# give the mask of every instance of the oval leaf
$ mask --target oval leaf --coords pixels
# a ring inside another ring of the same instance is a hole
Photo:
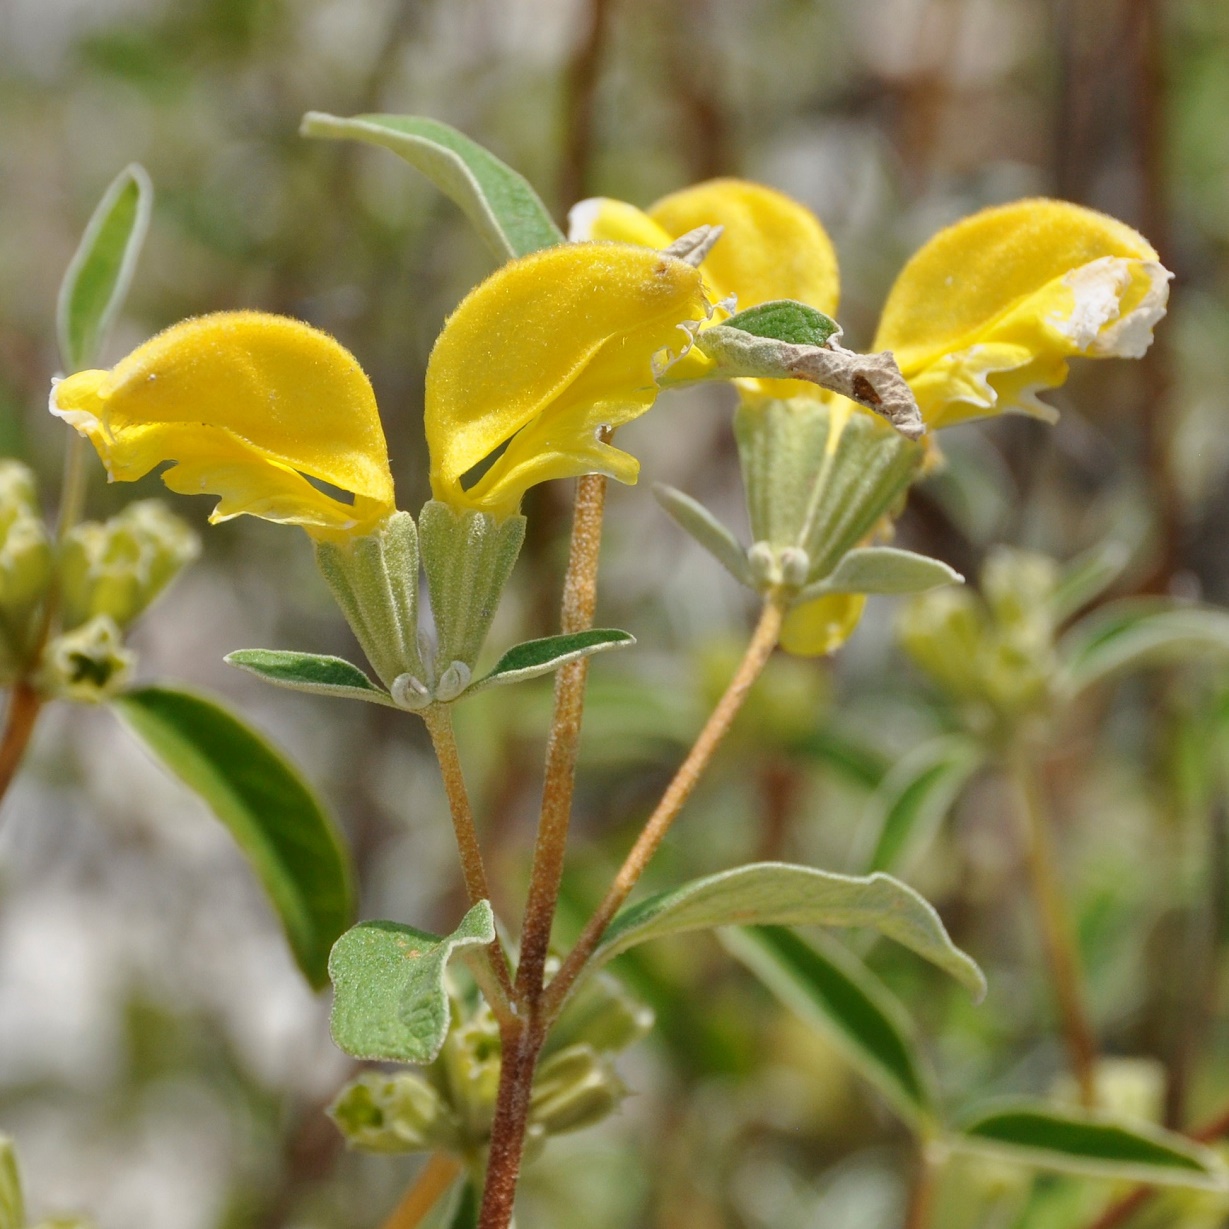
[[[467,689],[466,695],[489,687],[528,680],[553,671],[567,663],[605,651],[635,644],[635,638],[629,633],[616,629],[592,629],[582,632],[547,637],[518,644],[504,654],[494,668]]]
[[[866,831],[873,834],[874,846],[868,861],[868,871],[884,871],[905,865],[927,847],[967,783],[984,761],[984,753],[974,740],[952,735],[924,744],[903,758],[889,771],[868,803],[863,822]]]
[[[872,547],[852,549],[838,562],[832,573],[816,584],[808,587],[799,596],[799,600],[830,593],[903,594],[921,592],[941,586],[963,583],[963,576],[941,561],[909,551],[888,547]]]
[[[111,323],[126,296],[147,230],[152,207],[153,189],[147,173],[135,162],[120,173],[107,189],[93,214],[61,283],[57,304],[57,330],[61,360],[69,374],[96,365]]]
[[[369,678],[364,671],[349,661],[334,656],[288,651],[252,649],[235,651],[225,656],[224,661],[253,674],[272,684],[303,692],[364,700],[396,707],[392,697]]]
[[[840,336],[841,330],[836,321],[814,308],[794,300],[774,300],[765,302],[731,316],[723,322],[725,327],[734,328],[757,337],[774,339],[796,345],[823,346],[832,338]]]
[[[1092,1177],[1206,1189],[1229,1189],[1229,1172],[1215,1152],[1182,1136],[1136,1120],[1119,1120],[1110,1115],[1021,1101],[1000,1107],[977,1117],[951,1138],[952,1146],[962,1151],[985,1154],[1036,1168]]]
[[[123,693],[112,701],[115,709],[157,758],[206,802],[231,833],[261,881],[280,918],[296,960],[308,981],[317,989],[327,984],[328,950],[353,917],[350,863],[334,824],[313,791],[284,756],[234,714],[207,698],[171,688],[148,687]]]
[[[652,490],[659,504],[686,533],[717,559],[737,581],[753,588],[753,580],[745,552],[731,531],[697,500],[666,484],[655,483]]]
[[[437,1057],[447,1035],[450,1007],[445,985],[445,967],[455,951],[491,943],[495,936],[493,915],[488,901],[473,905],[452,935],[442,937],[388,921],[361,922],[336,940],[327,968],[335,990],[331,1019],[331,1033],[338,1047],[355,1058],[410,1063],[429,1063]]]
[[[308,112],[301,123],[300,134],[311,137],[355,139],[391,150],[424,174],[465,212],[501,263],[566,241],[529,182],[480,145],[444,123],[423,117],[370,114],[347,119],[318,112]]]
[[[755,973],[774,994],[804,1020],[816,1026],[888,1100],[905,1121],[926,1135],[936,1132],[938,1114],[933,1080],[923,1063],[911,1021],[896,998],[857,957],[826,936],[815,936],[808,943],[788,929],[773,927],[726,929],[719,935],[724,946]]]
[[[858,878],[785,863],[759,863],[715,874],[654,896],[623,910],[611,923],[590,964],[594,968],[637,944],[674,934],[729,925],[814,925],[871,928],[893,939],[945,970],[980,998],[985,992],[985,979],[975,962],[952,943],[935,909],[910,887],[882,873]]]
[[[1195,659],[1229,659],[1229,613],[1215,608],[1175,604],[1167,600],[1141,599],[1112,603],[1077,623],[1063,638],[1058,648],[1062,665],[1062,690],[1069,698],[1093,684],[1120,673]]]

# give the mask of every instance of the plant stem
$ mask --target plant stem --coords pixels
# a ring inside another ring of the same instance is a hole
[[[65,453],[60,504],[56,528],[56,539],[61,542],[65,534],[79,522],[84,509],[87,474],[85,463],[88,449],[86,439],[75,430],[68,430],[69,438]]]
[[[28,745],[43,702],[39,694],[27,680],[21,679],[14,684],[10,693],[3,732],[0,736],[0,802],[2,802],[16,774]]]
[[[1096,1102],[1095,1079],[1096,1043],[1086,1007],[1084,985],[1071,921],[1055,870],[1049,820],[1035,766],[1027,750],[1012,754],[1010,766],[1027,829],[1027,858],[1031,887],[1038,914],[1072,1070],[1078,1085],[1082,1105],[1091,1108]]]
[[[918,1166],[906,1209],[903,1229],[928,1229],[931,1219],[941,1159],[937,1154],[935,1146],[931,1142],[923,1140],[919,1149]]]
[[[542,990],[544,970],[562,875],[571,811],[588,668],[587,658],[564,665],[556,675],[553,716],[547,745],[542,804],[521,939],[521,951],[516,980],[517,999],[534,1017]],[[562,602],[561,631],[568,635],[592,627],[597,595],[597,575],[606,486],[604,475],[585,475],[578,482],[568,564]]]
[[[755,630],[737,670],[701,732],[630,851],[608,891],[548,988],[543,1001],[543,1017],[548,1020],[560,1009],[570,988],[597,946],[605,930],[638,881],[697,784],[777,644],[785,610],[785,599],[778,590],[768,595]]]
[[[462,1169],[460,1162],[445,1153],[435,1153],[429,1159],[388,1219],[384,1223],[382,1229],[416,1229],[449,1188]]]
[[[456,742],[450,707],[445,704],[432,704],[422,712],[439,765],[448,800],[468,897],[471,905],[492,898]],[[496,1016],[501,1019],[510,1015],[513,989],[502,945],[498,937],[488,946],[489,963],[497,985],[484,984],[482,988]]]
[[[534,1022],[517,1019],[501,1030],[501,1061],[500,1080],[492,1129],[478,1229],[506,1229],[511,1224],[528,1122],[534,1072],[544,1037],[542,1030]]]

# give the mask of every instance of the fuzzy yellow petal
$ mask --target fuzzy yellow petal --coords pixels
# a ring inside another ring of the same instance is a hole
[[[384,436],[371,386],[354,357],[332,337],[294,319],[254,312],[222,312],[180,322],[144,343],[109,371],[81,371],[54,385],[49,408],[92,441],[113,480],[137,480],[166,460],[177,463],[163,474],[168,487],[182,493],[210,493],[221,496],[213,521],[244,514],[301,525],[313,532],[343,532],[366,527],[394,510],[394,493]],[[312,478],[351,495],[352,504],[324,493],[307,479]]]
[[[1036,199],[984,210],[938,233],[909,261],[889,294],[873,349],[893,351],[930,428],[1015,407],[1050,418],[1054,412],[1036,399],[1036,392],[1064,383],[1068,357],[1140,357],[1152,340],[1152,328],[1165,312],[1169,274],[1159,262],[1157,253],[1140,234],[1111,217],[1062,201]]]
[[[864,594],[829,594],[795,606],[786,615],[781,634],[781,646],[789,652],[801,656],[822,656],[833,652],[847,640],[856,627],[862,615],[866,599]]]
[[[709,310],[697,269],[648,248],[612,243],[579,243],[550,248],[505,265],[472,292],[448,320],[432,352],[427,371],[425,416],[433,496],[456,507],[476,508],[500,517],[514,513],[526,488],[544,480],[598,471],[627,482],[636,481],[636,460],[598,439],[600,428],[625,423],[648,409],[657,395],[656,374],[662,362],[686,349],[695,326]],[[468,484],[469,472],[490,461],[479,480]]]
[[[613,198],[589,198],[574,205],[568,213],[569,240],[573,242],[601,241],[625,243],[663,249],[679,236],[670,234],[647,214],[635,206]]]

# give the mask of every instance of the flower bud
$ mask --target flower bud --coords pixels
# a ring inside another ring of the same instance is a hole
[[[653,1009],[635,999],[620,982],[608,974],[600,972],[587,977],[568,1000],[559,1018],[551,1030],[546,1050],[547,1055],[581,1044],[587,1045],[597,1052],[618,1052],[634,1044],[651,1030],[654,1020]]]
[[[200,548],[196,534],[158,500],[136,501],[106,523],[86,522],[74,527],[65,535],[60,552],[61,610],[64,628],[76,628],[96,615],[107,615],[122,629],[144,611],[180,570],[198,556]]]
[[[135,655],[124,647],[122,635],[114,620],[106,615],[97,615],[79,627],[55,637],[44,649],[39,675],[39,688],[44,694],[83,703],[99,703],[122,688],[128,680],[135,662]]]
[[[435,1088],[419,1075],[405,1071],[391,1076],[368,1071],[350,1082],[339,1094],[327,1111],[351,1147],[373,1152],[392,1153],[457,1149],[461,1141],[456,1117]]]
[[[27,467],[13,460],[0,460],[0,683],[23,665],[38,633],[40,610],[52,576],[52,551],[48,533],[38,506],[33,474]]]
[[[501,1048],[498,1026],[489,1008],[483,1003],[467,1018],[454,999],[454,1021],[435,1067],[447,1097],[459,1121],[462,1137],[470,1145],[485,1142],[490,1132],[499,1085]]]
[[[600,1055],[590,1045],[580,1044],[561,1050],[542,1062],[535,1079],[530,1106],[530,1120],[551,1135],[582,1129],[599,1122],[617,1109],[628,1092],[608,1059]]]
[[[982,603],[974,592],[966,588],[937,588],[916,596],[904,608],[898,624],[898,640],[912,660],[941,687],[955,698],[968,698],[982,691],[977,666],[988,629],[988,620]]]

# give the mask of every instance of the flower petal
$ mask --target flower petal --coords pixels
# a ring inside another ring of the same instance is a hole
[[[222,312],[180,322],[143,344],[109,371],[83,371],[54,385],[49,408],[92,441],[113,480],[136,480],[167,459],[178,463],[163,475],[169,488],[184,493],[211,493],[223,496],[211,519],[220,520],[245,513],[326,532],[346,531],[373,523],[393,510],[394,493],[384,437],[371,385],[352,355],[331,337],[295,319],[253,312]],[[319,491],[308,479],[315,479],[352,495],[353,505]]]
[[[573,242],[601,241],[626,243],[661,249],[666,247],[678,236],[670,234],[647,214],[630,203],[611,198],[590,198],[579,202],[570,209],[568,215],[568,239]]]
[[[635,459],[598,439],[599,428],[626,422],[647,410],[656,396],[655,362],[664,352],[679,354],[689,346],[689,333],[709,310],[697,269],[649,248],[610,243],[577,243],[550,248],[504,266],[474,290],[447,322],[433,349],[427,372],[425,417],[434,498],[456,506],[477,508],[501,517],[515,513],[525,488],[543,480],[600,471],[627,482],[636,480]],[[489,461],[485,474],[468,487],[463,483],[473,469]]]
[[[938,233],[909,261],[890,292],[873,349],[894,351],[929,426],[936,427],[1014,407],[1052,419],[1054,411],[1035,399],[1037,391],[1061,385],[1067,376],[1067,357],[1140,357],[1151,342],[1152,328],[1165,312],[1169,275],[1144,237],[1115,219],[1066,202],[1036,199],[985,210]]]
[[[856,627],[862,615],[866,599],[864,594],[828,594],[793,607],[786,615],[781,634],[781,645],[788,652],[801,656],[819,656],[831,653],[844,644]]]

